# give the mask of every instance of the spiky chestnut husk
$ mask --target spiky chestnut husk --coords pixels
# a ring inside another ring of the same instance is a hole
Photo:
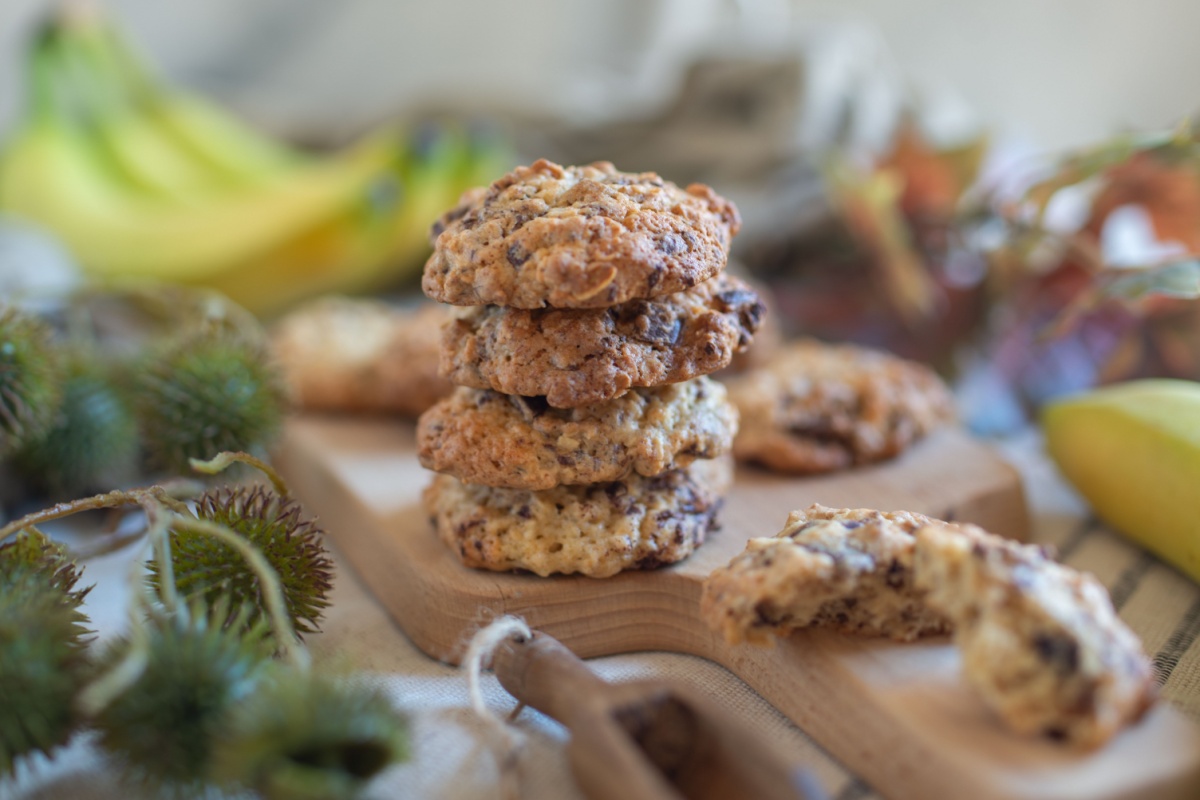
[[[210,327],[188,334],[159,350],[144,363],[134,381],[135,402],[149,466],[182,474],[189,473],[189,458],[209,459],[221,451],[247,451],[261,456],[279,433],[287,401],[283,382],[261,343],[219,327]]]
[[[407,757],[407,718],[395,709],[383,693],[365,686],[342,682],[330,677],[277,667],[251,701],[235,713],[230,734],[218,745],[214,758],[214,776],[221,785],[249,788],[268,800],[320,800],[353,797],[379,772]]]
[[[80,572],[66,560],[61,548],[39,533],[21,533],[16,540],[0,547],[0,710],[0,775],[11,771],[16,759],[33,752],[48,752],[67,741],[82,721],[75,709],[75,699],[88,677],[88,662],[86,650],[87,619],[79,609],[88,590],[74,589]]]
[[[99,733],[99,744],[116,758],[130,778],[152,790],[158,796],[188,796],[198,794],[207,783],[214,746],[228,734],[232,711],[252,696],[269,661],[270,648],[265,646],[264,628],[256,626],[248,632],[214,625],[205,609],[192,606],[187,614],[152,619],[145,624],[148,638],[145,667],[138,679],[98,713],[93,722]],[[101,675],[125,658],[133,645],[130,640],[121,640],[104,652],[99,665]]]
[[[36,318],[9,306],[0,305],[0,458],[9,455],[24,443],[43,435],[51,424],[61,399],[62,371],[57,351],[52,342],[50,328]]]
[[[52,425],[45,435],[26,443],[18,452],[15,459],[34,486],[56,499],[79,496],[93,492],[111,490],[136,475],[139,448],[137,426],[130,408],[99,362],[80,356],[70,359],[63,387],[63,401]]]
[[[35,752],[47,753],[66,742],[82,721],[75,710],[75,698],[86,681],[87,671],[86,651],[80,644],[83,631],[79,613],[59,594],[46,588],[34,575],[27,575],[0,587],[0,710],[0,775],[11,771],[17,758]]]
[[[323,543],[324,533],[312,519],[303,518],[300,504],[261,485],[209,490],[197,500],[196,515],[201,519],[227,526],[256,546],[279,576],[289,616],[297,633],[315,633],[331,587],[333,564]],[[226,624],[232,621],[234,613],[244,615],[245,624],[255,624],[268,618],[258,577],[242,556],[224,542],[181,526],[171,530],[170,539],[176,590],[186,598],[201,598],[213,609],[220,598],[228,601],[231,612]],[[158,565],[152,561],[149,565],[152,585],[159,587]]]
[[[68,558],[66,548],[39,531],[28,530],[18,533],[12,540],[0,545],[0,584],[16,580],[20,574],[33,574],[39,576],[46,587],[62,593],[74,610],[81,606],[91,587],[77,590],[76,586],[82,571]]]

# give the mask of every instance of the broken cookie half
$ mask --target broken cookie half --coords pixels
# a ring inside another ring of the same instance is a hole
[[[781,635],[810,626],[831,627],[844,632],[911,640],[923,635],[949,632],[950,626],[944,616],[928,608],[913,583],[914,530],[933,521],[929,517],[907,512],[883,512],[866,509],[835,509],[813,504],[809,509],[791,512],[783,530],[774,537],[750,539],[745,550],[728,565],[715,571],[705,583],[701,612],[710,626],[722,632],[731,643],[746,641],[765,643],[771,634]]]
[[[913,513],[814,507],[790,514],[785,528],[776,537],[751,539],[743,553],[708,577],[702,597],[702,615],[731,642],[763,642],[805,627],[829,627],[844,632],[904,640],[951,631],[961,651],[965,678],[992,711],[1017,733],[1043,735],[1086,748],[1099,746],[1124,726],[1140,718],[1157,696],[1152,668],[1136,635],[1119,618],[1104,587],[1094,578],[1055,562],[1045,548],[1012,542],[970,525],[951,524]]]
[[[1086,748],[1101,745],[1127,723],[1137,720],[1155,702],[1157,683],[1138,637],[1118,618],[1106,589],[1094,578],[1053,561],[1042,547],[1018,544],[971,526],[951,526],[934,523],[916,531],[916,582],[928,605],[952,619],[966,679],[993,711],[1018,733],[1045,735]]]

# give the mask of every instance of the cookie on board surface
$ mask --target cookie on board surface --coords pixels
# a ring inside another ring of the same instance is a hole
[[[453,386],[438,375],[440,327],[450,317],[446,308],[425,302],[414,309],[401,309],[378,301],[328,296],[304,305],[282,318],[272,331],[272,352],[281,365],[297,405],[304,410],[387,413],[416,416],[452,391]]]
[[[742,423],[734,448],[737,458],[788,473],[809,474],[838,470],[892,458],[937,427],[954,419],[952,395],[938,376],[929,367],[881,352],[850,345],[829,345],[811,339],[788,344],[765,365],[729,381],[730,396],[741,412]]]
[[[727,401],[725,388],[715,380],[702,377],[691,381],[648,389],[637,389],[609,402],[563,410],[551,408],[543,398],[501,394],[493,391],[461,387],[421,416],[417,430],[418,457],[425,468],[455,476],[463,482],[516,489],[544,490],[565,484],[585,484],[619,480],[632,473],[648,477],[728,452],[737,429],[737,410]]]
[[[932,520],[911,512],[883,512],[867,509],[836,509],[817,505],[790,514],[783,530],[775,536],[749,539],[745,550],[724,567],[716,569],[705,582],[700,609],[709,626],[722,632],[728,642],[768,643],[770,634],[781,636],[814,625],[861,635],[885,636],[904,641],[950,630],[944,616],[927,608],[913,582],[914,531]]]
[[[422,498],[439,536],[465,566],[494,571],[527,570],[542,576],[576,573],[599,578],[609,577],[627,569],[647,569],[680,561],[705,541],[732,478],[732,463],[729,457],[706,460],[650,478],[634,475],[622,481],[581,486],[563,486],[539,492],[464,484],[449,475],[436,475]]]
[[[455,384],[526,396],[544,396],[554,408],[573,408],[613,399],[634,388],[681,382],[727,367],[734,354],[749,345],[762,320],[764,307],[756,294],[737,278],[722,275],[688,290],[650,300],[635,300],[609,309],[589,310],[542,309],[533,311],[490,306],[455,310],[452,321],[442,331],[440,374]]]
[[[682,189],[653,173],[623,173],[606,161],[578,167],[564,167],[544,159],[518,168],[494,182],[484,193],[474,189],[433,226],[434,251],[425,266],[421,288],[435,301],[456,305],[494,305],[521,308],[599,308],[685,290],[714,276],[724,268],[732,238],[741,226],[736,207],[704,185],[694,184]]]
[[[916,585],[926,592],[926,603],[952,619],[966,679],[993,711],[1018,733],[1046,735],[1084,748],[1099,747],[1126,724],[1137,720],[1153,702],[1157,691],[1152,666],[1135,634],[1119,618],[1104,587],[1095,578],[1054,562],[1041,547],[1016,543],[972,527],[932,524],[917,530]]]

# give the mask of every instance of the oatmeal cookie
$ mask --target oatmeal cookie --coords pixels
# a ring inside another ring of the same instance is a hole
[[[613,401],[566,410],[552,409],[542,397],[524,397],[462,387],[421,416],[417,431],[418,454],[422,464],[431,470],[451,474],[464,482],[516,489],[544,490],[565,484],[585,484],[619,480],[634,472],[649,477],[728,452],[737,427],[737,414],[720,383],[704,377],[692,381],[649,389],[636,389]]]
[[[455,384],[526,396],[544,396],[554,408],[571,408],[618,398],[632,388],[676,383],[713,372],[728,365],[734,354],[748,346],[762,319],[764,308],[757,295],[736,278],[723,275],[685,291],[652,300],[637,300],[603,310],[518,310],[492,306],[455,310],[453,320],[443,328],[440,373]]]
[[[906,640],[950,630],[942,614],[928,610],[913,583],[914,530],[932,521],[920,514],[859,509],[835,509],[814,505],[804,511],[792,511],[783,530],[777,536],[750,539],[745,550],[727,566],[715,570],[705,582],[701,604],[702,615],[713,629],[721,631],[728,641],[766,643],[770,634],[783,635],[808,626],[830,627],[844,632]]]
[[[714,460],[696,461],[688,468],[670,471],[651,478],[634,475],[622,481],[580,486],[562,486],[542,492],[496,488],[462,483],[449,475],[436,475],[422,497],[439,537],[469,567],[498,571],[521,569],[545,576],[557,573],[577,573],[594,577],[609,577],[627,569],[648,569],[682,560],[704,541],[732,478],[732,466],[728,456]]]
[[[422,288],[431,299],[455,305],[494,305],[521,308],[596,308],[682,291],[714,276],[725,267],[731,240],[741,226],[735,206],[699,183],[682,189],[652,173],[621,173],[606,161],[580,167],[564,167],[543,159],[503,176],[482,193],[469,194],[434,225],[434,251],[424,269]]]
[[[953,419],[953,400],[946,386],[930,368],[883,353],[849,345],[830,345],[808,340],[789,344],[765,365],[729,382],[730,396],[739,409],[743,422],[734,446],[735,456],[779,471],[803,474],[826,472],[892,458],[937,426]]]
[[[438,375],[440,328],[450,315],[446,308],[429,303],[408,311],[376,301],[331,297],[308,303],[282,319],[272,333],[272,350],[283,370],[298,407],[309,410],[390,413],[415,417],[453,389],[453,385]]]
[[[986,702],[1015,732],[1041,734],[1086,748],[1099,746],[1123,726],[1139,718],[1154,700],[1156,686],[1151,665],[1136,635],[1119,619],[1103,586],[1094,578],[1054,562],[1042,548],[1015,543],[969,526],[931,524],[916,531],[916,585],[927,592],[926,602],[955,622],[955,641],[961,650],[965,676]]]

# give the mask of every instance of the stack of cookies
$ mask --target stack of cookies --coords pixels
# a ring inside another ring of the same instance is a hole
[[[678,187],[653,173],[623,174],[607,163],[568,168],[543,160],[509,173],[488,188],[471,191],[434,226],[434,252],[425,267],[423,289],[432,299],[457,306],[442,333],[439,371],[459,388],[420,417],[417,450],[423,464],[438,473],[423,498],[438,535],[467,566],[493,570],[524,569],[541,575],[577,573],[598,577],[680,561],[704,541],[731,480],[730,450],[738,419],[720,384],[704,376],[722,368],[750,342],[765,310],[756,293],[724,271],[730,243],[741,224],[735,207],[705,186]]]

